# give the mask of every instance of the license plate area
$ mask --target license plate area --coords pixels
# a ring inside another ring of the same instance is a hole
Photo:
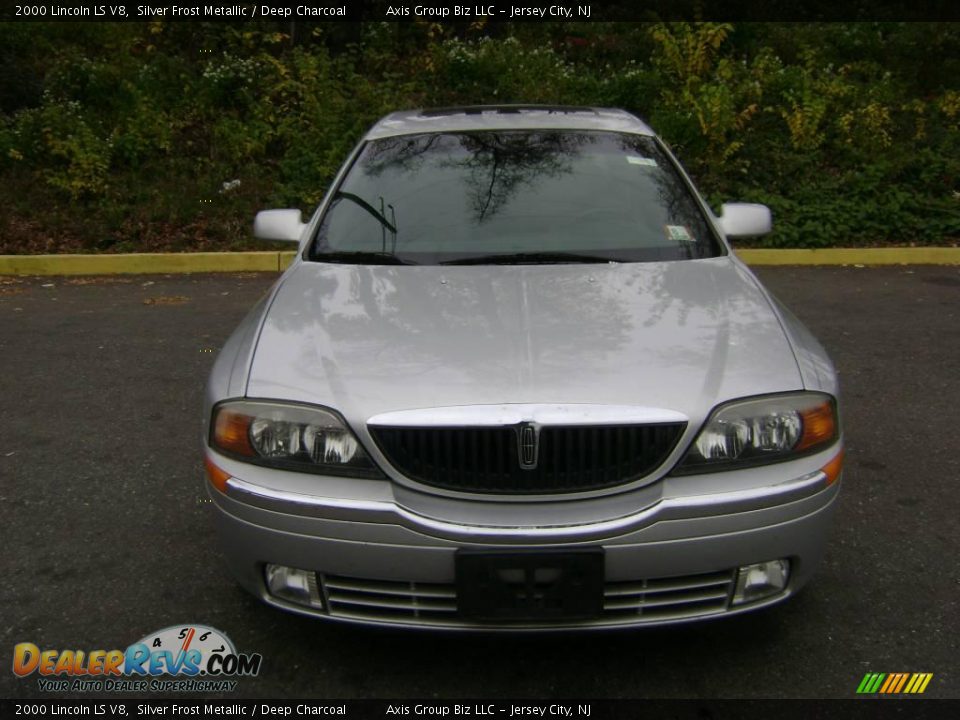
[[[456,581],[459,613],[463,617],[479,621],[582,620],[598,616],[603,610],[604,554],[602,548],[552,550],[513,550],[506,552],[460,549],[456,556]]]

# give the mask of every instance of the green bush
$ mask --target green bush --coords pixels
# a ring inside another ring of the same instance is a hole
[[[715,205],[727,200],[766,202],[776,214],[775,232],[758,242],[771,247],[820,247],[864,244],[953,243],[960,231],[960,28],[948,24],[882,23],[803,25],[696,23],[642,24],[528,24],[487,26],[483,23],[298,24],[292,39],[288,23],[263,23],[254,29],[205,23],[63,24],[0,25],[5,70],[0,78],[0,178],[9,190],[0,201],[0,252],[159,249],[227,249],[254,245],[246,228],[254,211],[268,205],[314,207],[357,138],[378,117],[394,109],[459,104],[539,102],[623,107],[648,120],[674,149]]]

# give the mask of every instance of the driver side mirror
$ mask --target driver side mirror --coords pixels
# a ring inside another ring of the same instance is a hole
[[[302,234],[306,224],[302,222],[302,215],[300,209],[275,209],[261,211],[255,216],[253,233],[258,239],[284,241],[299,243]]]
[[[770,209],[766,205],[749,203],[726,203],[721,206],[721,213],[718,219],[724,232],[729,239],[764,235],[770,232],[772,228],[772,217]]]

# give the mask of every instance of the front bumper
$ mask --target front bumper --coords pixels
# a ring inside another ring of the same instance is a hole
[[[574,521],[572,503],[556,504],[556,522],[543,522],[543,507],[513,505],[505,523],[490,523],[482,511],[450,522],[427,497],[421,502],[385,481],[355,481],[357,491],[347,498],[343,479],[333,480],[325,496],[302,492],[311,477],[252,468],[211,453],[211,460],[232,475],[224,493],[210,487],[222,548],[231,572],[244,587],[266,603],[295,612],[343,621],[379,625],[457,629],[514,630],[611,628],[675,623],[739,613],[779,602],[794,594],[811,577],[822,556],[840,483],[828,484],[819,469],[839,450],[835,447],[805,461],[725,474],[723,492],[704,492],[704,477],[668,478],[632,494],[604,499],[594,507],[580,500],[581,521]],[[551,549],[601,546],[604,551],[604,611],[590,620],[494,623],[463,619],[457,612],[455,556],[458,549]],[[781,593],[750,604],[731,606],[737,567],[782,558],[790,560],[790,581]],[[276,598],[266,588],[263,571],[267,562],[314,571],[321,607],[309,607]],[[522,522],[523,516],[541,518],[534,524]]]

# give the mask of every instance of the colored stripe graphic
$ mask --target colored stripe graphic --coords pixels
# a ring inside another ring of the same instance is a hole
[[[877,692],[881,683],[887,675],[883,673],[868,673],[861,684],[861,689],[857,689],[859,693],[870,694]]]
[[[899,693],[910,676],[906,673],[901,673],[898,681],[895,686],[891,688],[890,693]]]
[[[933,677],[933,673],[866,673],[856,690],[857,694],[923,694]]]
[[[915,675],[916,680],[910,680],[913,687],[905,692],[915,693],[918,694],[923,693],[933,676],[931,673],[920,673]]]

